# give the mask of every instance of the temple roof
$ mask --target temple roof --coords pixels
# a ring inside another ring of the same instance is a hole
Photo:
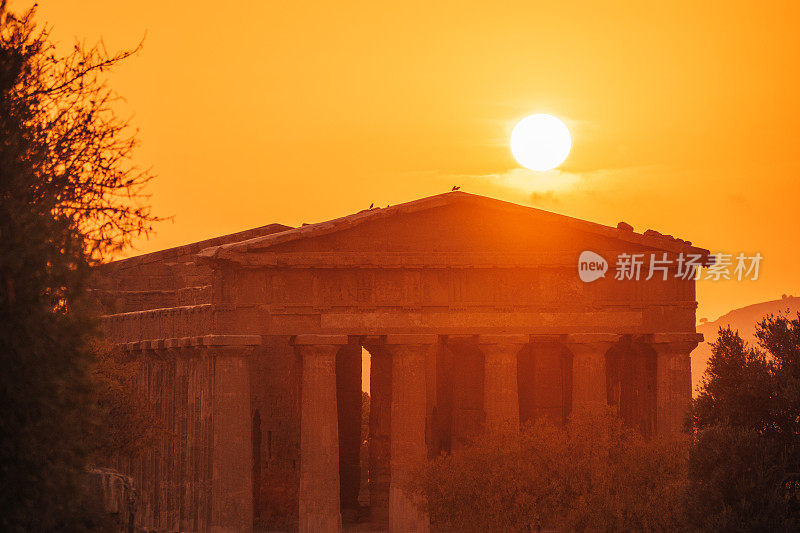
[[[202,240],[175,247],[168,248],[107,263],[100,268],[107,267],[113,268],[118,267],[125,268],[147,263],[167,261],[178,261],[188,256],[193,256],[203,250],[228,243],[237,242],[273,233],[287,231],[293,227],[275,223],[255,228]]]
[[[356,227],[364,223],[402,214],[406,214],[459,203],[500,210],[518,214],[523,213],[534,215],[563,226],[617,240],[668,252],[708,255],[708,250],[692,246],[692,242],[679,239],[651,230],[640,233],[634,232],[629,225],[622,223],[616,228],[514,203],[459,191],[455,191],[423,198],[383,208],[373,208],[331,220],[307,225],[257,237],[206,248],[197,255],[205,259],[228,259],[241,254],[263,250],[278,244],[320,236]]]

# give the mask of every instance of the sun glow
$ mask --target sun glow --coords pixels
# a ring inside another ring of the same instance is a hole
[[[548,114],[536,114],[526,117],[516,124],[512,132],[510,140],[510,148],[515,158],[522,166],[535,171],[544,171],[552,169],[560,165],[569,154],[571,146],[571,137],[569,131],[564,123],[556,117]]]

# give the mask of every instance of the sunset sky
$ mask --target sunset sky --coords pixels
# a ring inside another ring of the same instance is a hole
[[[127,100],[119,109],[141,132],[136,162],[159,176],[150,189],[155,214],[175,218],[158,226],[156,235],[137,243],[137,254],[275,222],[291,225],[325,220],[376,205],[394,204],[450,190],[450,186],[610,225],[624,219],[640,232],[650,228],[690,240],[713,251],[759,253],[764,256],[759,282],[700,282],[698,316],[713,319],[732,308],[800,292],[800,250],[798,246],[800,78],[800,5],[794,1],[707,5],[699,2],[401,2],[130,2],[42,0],[38,18],[53,25],[53,38],[70,47],[75,38],[91,43],[102,38],[111,50],[135,46],[144,36],[144,50],[109,76],[110,84]],[[522,170],[510,153],[507,139],[515,122],[534,112],[560,116],[573,134],[573,151],[559,170],[538,174]],[[11,5],[18,10],[30,4],[16,0]]]

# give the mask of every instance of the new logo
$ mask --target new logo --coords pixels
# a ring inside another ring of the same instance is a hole
[[[578,266],[578,271],[581,281],[586,282],[591,282],[603,277],[608,270],[608,263],[603,257],[596,253],[588,250],[582,252],[579,257]]]

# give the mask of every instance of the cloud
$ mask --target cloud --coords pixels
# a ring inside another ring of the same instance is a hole
[[[600,201],[615,204],[628,197],[644,195],[645,185],[654,181],[664,181],[663,169],[652,166],[620,166],[616,167],[588,169],[579,171],[559,169],[542,172],[537,172],[522,168],[509,168],[498,172],[482,174],[449,174],[438,172],[416,172],[412,173],[415,178],[426,177],[434,180],[462,186],[462,190],[500,197],[513,201],[545,208],[558,205],[571,205],[588,201]]]
[[[561,192],[573,189],[581,179],[581,175],[557,170],[553,170],[542,172],[536,172],[520,168],[515,168],[499,174],[491,174],[483,176],[484,179],[490,180],[501,186],[531,193]]]
[[[508,190],[517,194],[521,193],[533,200],[543,200],[548,199],[555,200],[558,195],[564,194],[578,189],[586,179],[586,173],[575,173],[558,170],[553,170],[542,172],[536,172],[521,168],[515,168],[497,173],[475,175],[469,174],[449,177],[457,181],[479,186],[487,185]]]
[[[560,203],[560,198],[552,191],[548,191],[546,192],[534,192],[529,195],[529,200],[532,205],[556,204]]]

